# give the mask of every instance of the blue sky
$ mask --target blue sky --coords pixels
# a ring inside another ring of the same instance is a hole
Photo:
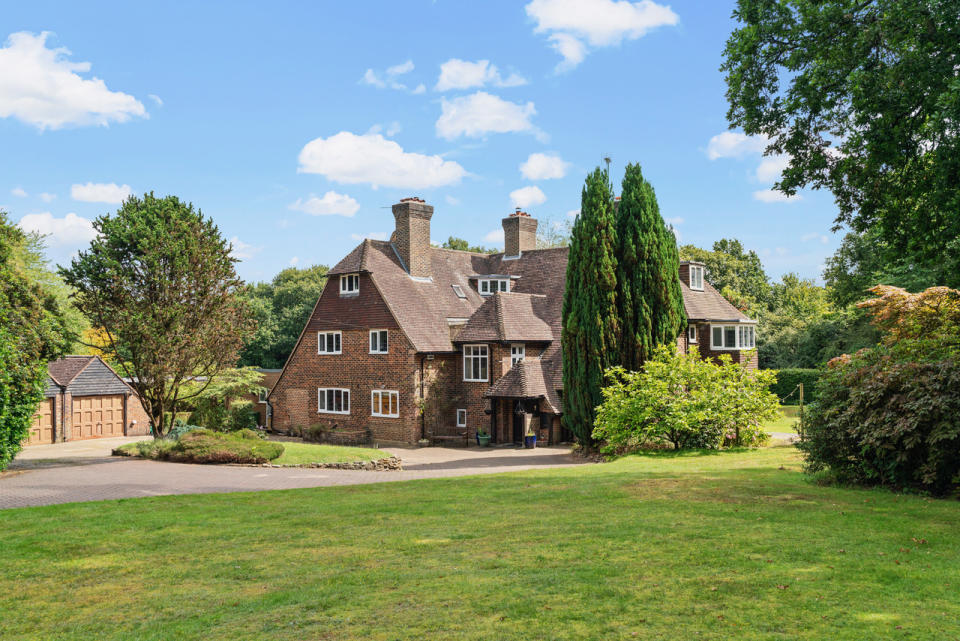
[[[806,192],[786,203],[769,191],[783,159],[761,157],[763,142],[727,130],[723,77],[718,70],[724,43],[732,28],[732,2],[572,0],[437,2],[217,3],[7,3],[0,24],[0,206],[24,227],[50,233],[50,259],[61,262],[90,240],[90,219],[115,210],[126,193],[175,194],[203,209],[234,242],[242,278],[263,281],[288,265],[333,264],[364,236],[385,237],[394,225],[388,206],[405,196],[421,196],[435,207],[431,236],[439,242],[453,234],[484,245],[497,245],[501,219],[518,204],[541,220],[561,221],[578,208],[583,177],[609,155],[616,185],[627,162],[639,162],[656,189],[663,216],[677,228],[681,242],[707,247],[721,237],[735,237],[759,252],[772,277],[791,271],[816,278],[840,239],[829,231],[836,211],[829,193]]]

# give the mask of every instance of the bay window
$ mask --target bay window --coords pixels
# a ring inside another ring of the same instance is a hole
[[[742,350],[753,349],[755,346],[755,326],[752,324],[738,324],[734,325],[711,325],[711,349],[718,350]]]

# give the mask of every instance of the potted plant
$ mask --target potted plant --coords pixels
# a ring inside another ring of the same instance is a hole
[[[528,429],[524,437],[524,447],[527,449],[532,449],[536,447],[536,442],[537,438],[532,428],[528,428]]]
[[[481,428],[477,431],[476,436],[477,442],[480,447],[486,447],[490,445],[491,435]]]

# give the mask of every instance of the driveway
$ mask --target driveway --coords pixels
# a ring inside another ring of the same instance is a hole
[[[105,439],[25,448],[4,474],[0,475],[0,509],[72,502],[164,495],[251,491],[347,485],[459,476],[577,465],[585,462],[569,453],[569,447],[543,447],[530,450],[511,448],[388,448],[384,450],[401,458],[404,470],[397,472],[384,472],[304,468],[275,468],[196,465],[158,462],[110,456],[110,449],[124,443],[140,440],[144,437],[129,437],[118,439]]]

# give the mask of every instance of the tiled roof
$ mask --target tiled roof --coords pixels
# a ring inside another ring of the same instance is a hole
[[[496,381],[486,393],[486,397],[511,398],[527,398],[542,399],[544,404],[540,410],[554,413],[560,410],[551,403],[551,398],[556,396],[550,393],[548,380],[549,376],[544,372],[542,359],[537,358],[522,360],[512,367],[506,374]]]
[[[66,386],[84,369],[97,357],[93,356],[80,356],[72,355],[63,357],[48,364],[48,372],[51,378],[58,384],[62,386]]]
[[[545,295],[498,292],[488,298],[471,317],[459,334],[455,337],[455,342],[549,342],[555,339],[549,321],[551,306]]]
[[[736,321],[750,321],[751,319],[735,307],[726,299],[709,283],[705,282],[703,291],[697,291],[690,289],[681,279],[681,287],[686,313],[689,320]]]

